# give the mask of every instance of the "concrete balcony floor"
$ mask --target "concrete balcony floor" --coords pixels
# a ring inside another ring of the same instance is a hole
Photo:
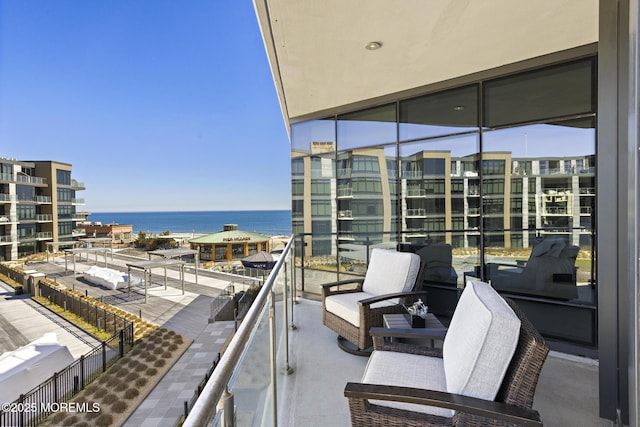
[[[289,337],[291,345],[290,364],[294,371],[291,375],[280,375],[277,380],[282,382],[285,390],[284,397],[279,404],[279,426],[348,426],[350,422],[347,400],[343,395],[344,385],[350,381],[359,381],[364,371],[368,359],[343,352],[337,346],[335,333],[322,325],[321,303],[307,299],[298,299],[294,313],[295,330],[290,330]],[[539,411],[545,426],[614,426],[613,422],[598,417],[598,362],[591,359],[577,357],[556,352],[551,352],[544,365],[535,395],[534,408]]]

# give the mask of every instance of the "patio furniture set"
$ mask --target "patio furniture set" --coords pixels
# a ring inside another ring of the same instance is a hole
[[[417,253],[373,249],[365,277],[361,280],[334,282],[322,287],[323,323],[338,334],[338,343],[343,350],[370,358],[360,383],[347,383],[343,393],[347,397],[353,426],[503,426],[519,425],[542,426],[539,413],[532,408],[534,395],[540,372],[549,351],[547,343],[514,302],[501,296],[487,283],[471,280],[465,285],[447,329],[430,313],[425,316],[424,327],[413,327],[406,305],[421,299],[428,303],[427,294],[420,289],[428,268]]]

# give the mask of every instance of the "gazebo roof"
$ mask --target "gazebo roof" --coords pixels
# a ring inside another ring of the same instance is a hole
[[[203,236],[188,240],[190,243],[203,244],[243,243],[248,242],[259,242],[269,240],[270,236],[258,233],[239,230],[227,230]]]

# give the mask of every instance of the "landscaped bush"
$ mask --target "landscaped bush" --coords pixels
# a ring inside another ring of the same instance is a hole
[[[125,401],[119,400],[118,399],[111,407],[111,408],[114,412],[119,414],[124,412],[125,411],[127,407],[127,403]]]
[[[103,398],[102,401],[105,404],[110,405],[108,404],[113,404],[114,402],[118,401],[118,397],[114,394],[109,394]]]

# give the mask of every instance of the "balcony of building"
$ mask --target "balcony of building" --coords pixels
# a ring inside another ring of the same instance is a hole
[[[52,203],[52,199],[50,196],[46,196],[40,195],[39,196],[35,196],[34,201],[38,204],[50,204]]]
[[[310,289],[319,289],[319,284],[336,280],[335,273],[301,268],[300,259],[293,256],[297,252],[291,240],[278,263],[265,283],[258,297],[222,356],[219,364],[189,411],[184,426],[215,425],[270,425],[274,426],[329,425],[350,426],[350,416],[347,401],[343,394],[346,382],[360,382],[369,358],[348,354],[338,348],[335,333],[322,325],[322,305]],[[614,423],[598,418],[598,360],[552,351],[544,364],[536,391],[533,408],[539,411],[545,426],[587,425],[594,426],[608,426]]]
[[[426,190],[421,188],[408,188],[406,192],[406,198],[425,198],[426,196]]]
[[[353,220],[353,211],[351,210],[341,210],[339,211],[338,212],[338,219],[341,220]]]
[[[352,198],[353,196],[353,189],[350,187],[338,187],[337,192],[337,197],[340,198]]]
[[[12,194],[10,194],[0,193],[0,203],[11,203],[15,202],[16,198],[16,196]]]
[[[18,222],[18,219],[16,215],[0,215],[0,225],[7,224],[15,223]]]
[[[13,182],[32,185],[40,187],[47,187],[47,179],[42,177],[36,177],[28,175],[21,173],[17,173]]]
[[[37,214],[36,217],[36,221],[40,223],[52,222],[53,220],[53,215],[49,214]]]
[[[74,179],[72,179],[71,182],[71,187],[72,189],[77,191],[84,190],[86,189],[85,184]]]
[[[426,218],[427,214],[427,213],[426,209],[422,208],[415,208],[411,209],[407,209],[406,212],[406,217],[409,218]]]
[[[15,237],[14,237],[10,235],[0,235],[0,245],[9,245],[15,242],[16,241]]]

